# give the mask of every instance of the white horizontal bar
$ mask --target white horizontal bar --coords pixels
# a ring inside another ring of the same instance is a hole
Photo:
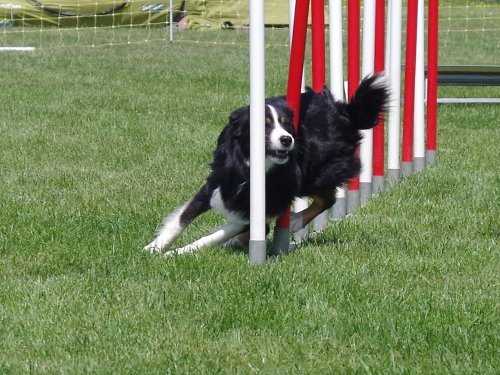
[[[437,101],[438,103],[447,104],[463,104],[472,103],[470,104],[477,103],[500,103],[500,98],[438,98]]]
[[[0,47],[0,51],[34,51],[35,49],[35,47]]]

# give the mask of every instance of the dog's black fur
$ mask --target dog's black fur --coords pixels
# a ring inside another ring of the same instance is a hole
[[[294,131],[292,124],[293,113],[288,106],[284,96],[266,99],[266,218],[270,221],[282,214],[290,205],[295,196],[313,197],[313,203],[305,210],[292,216],[291,230],[295,231],[303,227],[319,214],[333,205],[337,187],[343,186],[352,178],[359,174],[361,166],[356,150],[361,138],[359,130],[372,128],[377,122],[387,103],[388,92],[382,76],[374,75],[363,80],[348,103],[336,101],[327,88],[317,94],[310,89],[302,94],[298,132]],[[206,182],[193,199],[167,218],[156,239],[144,249],[154,251],[170,245],[188,224],[201,214],[211,208],[217,209],[227,216],[228,222],[212,234],[176,251],[167,254],[188,252],[224,241],[249,230],[250,201],[249,184],[250,174],[249,155],[250,111],[248,105],[233,112],[228,123],[219,136],[209,176]],[[279,142],[271,142],[272,132],[279,128]]]

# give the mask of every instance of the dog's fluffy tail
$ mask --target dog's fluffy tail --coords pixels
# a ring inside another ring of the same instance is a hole
[[[352,126],[357,129],[370,129],[376,125],[382,113],[385,109],[388,101],[389,93],[385,77],[383,74],[374,74],[363,79],[346,107],[350,117]]]

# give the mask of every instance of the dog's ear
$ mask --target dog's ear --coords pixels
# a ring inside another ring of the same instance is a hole
[[[243,136],[246,131],[248,131],[250,120],[250,112],[249,105],[238,109],[232,112],[229,118],[229,126],[231,126],[233,130],[233,135],[237,137]]]
[[[333,124],[337,119],[340,107],[343,103],[335,100],[328,87],[324,86],[323,90],[319,92],[308,90],[302,94],[301,111],[301,123],[307,121],[310,123],[322,123]]]
[[[238,163],[244,165],[244,160],[249,157],[250,110],[248,106],[237,109],[229,115],[229,122],[221,134],[218,144],[225,150],[226,155],[230,160],[225,163],[229,163],[238,159]]]
[[[326,84],[325,84],[321,93],[322,97],[326,104],[330,107],[336,107],[334,106],[338,103],[337,102],[333,96],[333,95],[331,91]]]

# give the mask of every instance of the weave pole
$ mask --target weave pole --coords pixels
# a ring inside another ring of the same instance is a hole
[[[428,81],[427,88],[427,132],[426,155],[426,164],[429,165],[433,164],[436,160],[437,156],[437,100],[438,78],[438,26],[439,20],[438,16],[439,10],[439,0],[429,0],[428,5],[428,60],[427,64],[428,68],[428,73],[427,77]]]
[[[382,116],[380,120],[373,130],[373,167],[372,190],[372,194],[376,194],[380,192],[384,189],[385,181],[385,165],[384,161],[385,157],[384,132],[384,120]],[[375,73],[383,72],[385,64],[385,12],[385,0],[376,0],[375,21],[375,41],[374,64],[374,69]]]
[[[350,100],[354,93],[359,83],[360,78],[359,63],[360,58],[359,54],[360,44],[360,4],[359,0],[349,0],[348,5],[348,96],[348,100]],[[352,213],[359,207],[360,203],[359,186],[360,186],[358,175],[349,181],[347,193],[347,213]]]
[[[415,81],[414,124],[413,155],[413,171],[416,172],[422,171],[425,167],[425,82],[425,71],[424,62],[425,58],[424,45],[424,40],[425,36],[424,29],[424,0],[419,0],[418,3],[417,26],[416,47]]]
[[[345,99],[344,90],[343,49],[342,26],[342,0],[329,0],[329,24],[330,62],[330,84],[332,93],[335,99],[343,101]],[[333,218],[338,220],[346,216],[346,193],[345,188],[337,188],[336,197],[336,201],[333,207]]]
[[[363,77],[373,74],[374,68],[375,42],[375,0],[364,0],[363,9],[363,28],[362,51],[362,66],[361,73]],[[373,129],[360,130],[362,137],[360,145],[360,152],[361,170],[359,178],[360,184],[360,205],[364,205],[371,197],[372,193],[373,154]]]
[[[169,42],[172,43],[173,41],[173,34],[174,30],[173,19],[173,0],[170,0],[169,3]]]
[[[300,111],[300,106],[303,70],[305,55],[305,49],[307,33],[307,24],[309,8],[309,0],[296,0],[294,17],[292,43],[291,47],[289,64],[286,99],[289,106],[294,113],[293,120],[293,124],[296,131],[298,131]],[[274,233],[273,250],[274,255],[289,250],[290,232],[289,228],[290,222],[290,210],[288,210],[277,220]]]
[[[324,5],[324,0],[313,0],[311,3],[312,41],[312,58],[311,62],[312,66],[312,74],[313,90],[316,92],[321,92],[326,82],[325,71],[326,56],[325,53],[325,30]],[[315,231],[320,231],[324,229],[328,223],[329,217],[328,211],[326,211],[314,218],[313,226]]]
[[[312,80],[313,90],[316,92],[321,92],[326,82],[325,73],[325,36],[324,32],[325,28],[324,7],[324,0],[315,0],[311,2],[312,42]]]
[[[417,33],[418,0],[408,0],[407,11],[406,55],[405,62],[404,96],[403,117],[403,130],[402,153],[402,159],[401,170],[402,176],[409,176],[413,171],[413,148],[414,126],[415,92],[416,51]]]
[[[388,63],[390,94],[390,99],[388,115],[388,124],[387,175],[387,182],[391,185],[398,181],[400,173],[400,107],[401,101],[400,97],[401,93],[401,32],[402,0],[390,0],[389,5],[389,18],[388,22],[389,36],[389,47],[387,52],[389,64]]]
[[[300,212],[308,208],[309,204],[309,201],[307,197],[295,197],[295,198],[292,204],[292,210],[295,212]],[[288,0],[289,8],[289,37],[291,42],[293,36],[293,29],[295,8],[296,0]],[[296,244],[300,243],[304,239],[306,238],[309,233],[309,228],[307,226],[293,233],[293,239]],[[302,76],[301,92],[305,92],[304,73]]]
[[[261,264],[266,262],[266,243],[265,186],[265,130],[263,123],[265,116],[265,66],[264,21],[264,5],[263,0],[252,0],[250,4],[250,29],[249,33],[250,53],[250,225],[249,258],[250,264]]]

